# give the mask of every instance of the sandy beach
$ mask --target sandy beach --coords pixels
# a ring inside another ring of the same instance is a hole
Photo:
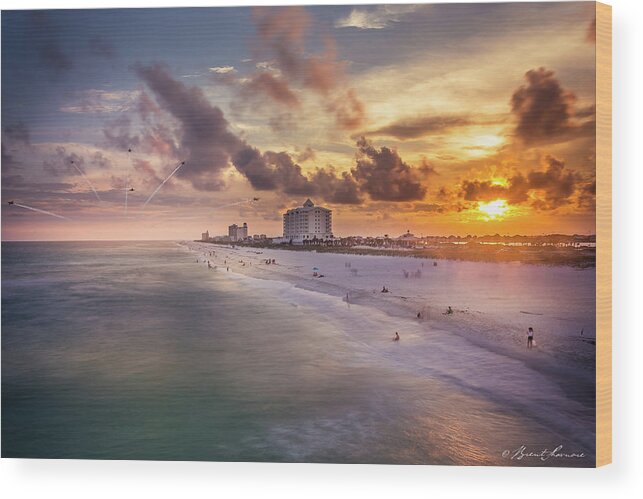
[[[322,313],[330,321],[341,321],[347,335],[361,346],[404,369],[454,383],[458,390],[488,399],[512,413],[536,421],[560,436],[561,441],[574,444],[591,453],[593,448],[594,389],[595,329],[592,300],[594,271],[520,264],[442,261],[435,265],[430,260],[385,256],[361,256],[308,252],[296,252],[185,242],[205,272],[226,273],[232,279],[241,279],[299,307],[309,307],[311,311]],[[529,325],[535,328],[536,348],[526,349],[526,332]],[[392,337],[397,330],[402,338],[393,350]]]

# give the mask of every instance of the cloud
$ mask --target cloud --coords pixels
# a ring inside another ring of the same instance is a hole
[[[103,153],[99,151],[95,151],[91,156],[89,160],[90,164],[102,169],[106,169],[111,168],[112,162],[110,159],[103,155]]]
[[[142,176],[142,180],[144,185],[151,189],[156,188],[164,179],[157,175],[156,171],[152,165],[149,161],[139,159],[135,159],[133,163],[134,170]],[[120,184],[119,182],[119,187],[123,187]],[[167,186],[170,188],[172,186]]]
[[[575,192],[579,178],[573,171],[566,170],[563,162],[549,155],[546,159],[549,167],[544,171],[532,171],[528,173],[527,178],[530,189],[542,191],[543,197],[534,202],[534,207],[547,210],[556,208],[570,202],[570,198]]]
[[[105,147],[111,148],[116,150],[125,151],[131,148],[136,148],[140,142],[140,137],[131,134],[131,120],[128,116],[123,116],[106,123],[102,131],[105,141]]]
[[[511,100],[511,109],[516,119],[515,135],[525,144],[550,143],[566,141],[582,136],[588,136],[594,133],[595,125],[593,120],[580,123],[575,118],[574,106],[576,99],[574,94],[562,88],[553,71],[542,68],[532,69],[525,74],[526,83],[517,89],[513,94]]]
[[[377,29],[381,29],[385,28],[393,23],[399,22],[403,16],[414,12],[421,6],[415,5],[381,5],[371,9],[363,8],[354,8],[346,17],[338,19],[335,23],[335,27],[340,28]]]
[[[386,147],[376,148],[369,141],[362,137],[357,141],[358,153],[356,159],[356,167],[352,170],[352,174],[360,186],[361,190],[367,193],[373,200],[386,201],[403,201],[422,200],[426,194],[427,189],[423,186],[418,172],[402,160],[396,151]]]
[[[186,166],[179,171],[177,176],[190,180],[195,188],[201,190],[220,190],[224,185],[219,175],[229,164],[230,157],[245,147],[244,142],[229,130],[229,125],[222,111],[218,107],[211,105],[200,88],[187,86],[171,77],[165,66],[158,65],[138,66],[135,71],[153,93],[159,106],[176,120],[180,127],[180,145],[177,152],[186,160]]]
[[[401,119],[390,124],[373,130],[364,132],[365,136],[384,136],[393,137],[402,140],[414,139],[434,134],[443,133],[452,128],[470,125],[472,121],[468,115],[441,115],[439,116],[427,116]]]
[[[149,87],[162,111],[170,114],[179,125],[176,153],[186,159],[186,165],[177,176],[190,180],[195,188],[201,190],[219,190],[223,188],[222,173],[231,163],[245,178],[255,190],[277,191],[294,196],[318,196],[333,203],[356,204],[361,202],[362,194],[367,194],[374,200],[396,201],[419,200],[427,193],[421,182],[421,177],[434,173],[431,165],[424,161],[419,169],[413,169],[400,158],[396,151],[384,147],[377,149],[363,137],[357,144],[358,150],[355,168],[349,172],[337,173],[334,168],[319,168],[307,175],[288,152],[261,151],[230,131],[228,123],[220,109],[209,102],[199,88],[187,86],[171,77],[165,66],[139,66],[136,71]],[[149,130],[136,139],[144,148]],[[126,129],[122,134],[112,136],[131,140],[129,133]],[[313,149],[308,148],[306,152],[310,158]]]
[[[298,162],[304,162],[310,160],[314,160],[316,159],[316,155],[315,151],[309,146],[305,146],[307,147],[302,151],[298,151],[297,153],[297,157],[296,158]]]
[[[259,150],[251,146],[247,146],[236,153],[233,158],[232,161],[237,170],[243,174],[250,183],[252,187],[258,190],[277,190],[277,184],[272,171],[267,166]]]
[[[57,146],[54,155],[48,159],[43,161],[43,170],[54,176],[69,175],[77,175],[79,170],[85,174],[85,158],[74,152],[67,152],[66,148],[62,146]]]
[[[328,109],[335,114],[336,121],[343,129],[351,130],[359,127],[363,122],[365,114],[364,104],[358,98],[353,89],[349,89],[329,103]]]
[[[268,72],[262,71],[244,80],[241,84],[241,93],[243,97],[250,99],[259,95],[266,95],[275,101],[288,107],[298,107],[300,103],[298,98],[286,81]]]
[[[138,98],[136,105],[136,109],[138,113],[144,121],[148,120],[152,116],[160,114],[160,109],[158,105],[150,97],[146,92],[140,92]]]
[[[254,83],[258,95],[264,95],[280,105],[296,106],[298,101],[294,87],[306,89],[323,98],[326,110],[335,116],[337,124],[344,129],[354,129],[362,123],[364,115],[364,107],[355,90],[347,86],[345,73],[347,62],[337,59],[337,52],[334,39],[328,36],[324,39],[325,47],[321,53],[310,54],[306,51],[305,37],[311,24],[311,20],[304,7],[271,8],[257,7],[253,9],[253,18],[257,31],[256,50],[259,54],[267,56],[268,62],[257,63],[257,72],[247,78]],[[244,79],[239,79],[237,83],[244,83]]]
[[[312,182],[315,186],[319,195],[329,202],[339,204],[360,204],[362,201],[359,190],[359,185],[353,176],[348,172],[343,172],[339,174],[331,167],[328,169],[318,168],[312,177]]]
[[[444,206],[434,203],[414,203],[413,207],[413,211],[418,212],[439,213],[443,213],[445,210]]]
[[[579,173],[565,168],[565,163],[551,156],[546,156],[544,162],[545,170],[531,170],[526,175],[518,173],[507,180],[506,184],[501,184],[488,180],[466,180],[462,183],[460,195],[467,201],[486,202],[504,198],[509,204],[519,204],[528,203],[533,207],[539,210],[554,210],[560,207],[571,203],[576,194],[588,194],[586,183]],[[587,195],[583,203],[588,204]],[[578,191],[584,189],[583,193]]]
[[[127,111],[133,107],[137,101],[138,97],[138,92],[126,91],[107,91],[99,89],[89,89],[80,93],[75,102],[71,103],[60,108],[60,112],[73,113],[93,114],[110,113],[118,113]]]
[[[309,176],[305,175],[299,165],[295,163],[290,155],[284,152],[275,153],[269,150],[262,154],[257,148],[248,147],[237,154],[233,159],[234,165],[249,181],[256,190],[278,190],[288,195],[305,196],[318,196],[331,203],[344,204],[357,204],[361,202],[358,183],[350,173],[346,172],[338,174],[332,167],[328,169],[317,168],[313,174]]]
[[[238,71],[232,66],[219,66],[217,67],[211,67],[207,69],[211,72],[211,73],[223,75],[224,74],[228,74],[235,73]]]

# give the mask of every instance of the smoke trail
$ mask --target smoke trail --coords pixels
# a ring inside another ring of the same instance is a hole
[[[220,209],[228,207],[235,206],[243,204],[255,202],[257,200],[253,198],[249,198],[251,199],[248,199],[232,203],[230,203],[214,207],[213,209]]]
[[[143,208],[147,207],[146,206],[169,179],[185,164],[185,162],[181,162],[161,183],[155,190],[148,198],[143,205]]]
[[[66,220],[70,220],[69,218],[44,210],[25,205],[18,203],[12,203],[16,206],[26,209],[34,211],[40,213],[52,216],[58,218]]]
[[[92,190],[99,201],[101,201],[101,199],[98,193],[91,182],[90,182],[88,178],[83,172],[73,161],[70,162],[83,178],[88,185]]]

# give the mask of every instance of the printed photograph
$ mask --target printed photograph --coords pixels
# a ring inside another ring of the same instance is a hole
[[[560,467],[595,467],[596,455],[596,6],[594,2],[426,4],[56,10],[3,10],[2,15],[1,453],[3,458],[339,463]]]

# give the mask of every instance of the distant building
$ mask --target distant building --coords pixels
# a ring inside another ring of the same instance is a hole
[[[402,246],[409,247],[413,247],[420,243],[422,240],[409,231],[408,229],[407,232],[396,239],[397,245]]]
[[[303,206],[288,210],[283,216],[283,237],[285,241],[300,244],[311,241],[327,240],[333,238],[332,225],[332,210],[317,206],[308,198],[303,205]]]
[[[204,232],[206,233],[202,233],[202,236],[201,241],[206,242],[208,242],[210,238],[209,233],[209,231]]]
[[[248,225],[244,221],[243,226],[239,226],[236,224],[230,225],[228,228],[228,235],[231,241],[235,242],[245,240],[248,236]]]

